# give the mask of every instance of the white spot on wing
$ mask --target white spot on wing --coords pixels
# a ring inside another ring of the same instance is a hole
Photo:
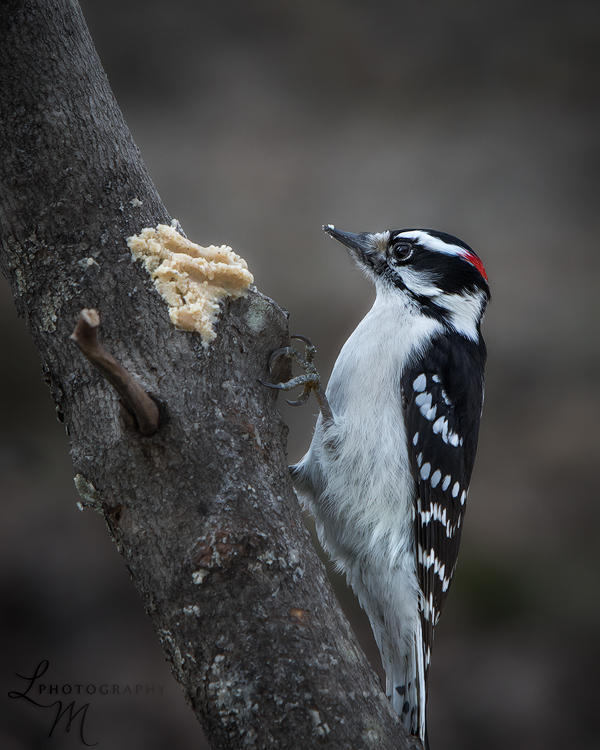
[[[427,511],[423,511],[421,508],[421,503],[419,498],[417,508],[420,519],[421,524],[426,525],[430,522],[432,515],[431,510]]]
[[[451,480],[451,476],[449,474],[444,477],[444,479],[442,485],[442,490],[445,491],[447,490],[450,484]]]
[[[421,478],[425,480],[429,477],[430,473],[431,467],[430,463],[426,463],[421,467],[420,474]]]
[[[445,525],[446,525],[447,521],[447,515],[446,508],[438,503],[433,503],[431,507],[432,509],[432,517],[436,520]]]
[[[421,373],[413,382],[413,390],[419,392],[424,391],[426,387],[426,377],[424,373]]]
[[[433,592],[431,592],[428,597],[423,603],[423,617],[428,620],[434,625],[438,622],[439,618],[439,612],[436,611],[433,602]]]
[[[452,491],[452,497],[455,498],[457,497],[459,492],[460,486],[458,481],[456,481],[453,486]]]
[[[431,421],[435,418],[437,410],[437,407],[438,406],[434,405],[430,408],[426,410],[425,406],[421,407],[421,412],[425,418]]]
[[[418,442],[419,437],[419,433],[418,431],[414,434],[412,444],[413,442],[413,446],[416,446]]]
[[[431,483],[431,487],[434,488],[438,485],[441,477],[441,473],[439,469],[437,469],[433,474],[430,481]]]
[[[415,399],[415,404],[419,407],[426,406],[426,409],[430,408],[432,401],[432,397],[430,393],[426,392],[421,392]]]

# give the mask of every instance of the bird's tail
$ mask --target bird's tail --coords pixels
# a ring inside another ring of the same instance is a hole
[[[425,750],[429,750],[426,728],[427,678],[428,667],[421,630],[420,622],[418,627],[404,653],[394,656],[388,664],[384,664],[386,675],[386,691],[391,700],[393,708],[399,715],[403,725],[409,734],[419,736],[424,746]]]

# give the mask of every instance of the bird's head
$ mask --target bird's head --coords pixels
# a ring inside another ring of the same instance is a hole
[[[462,241],[447,233],[426,229],[388,230],[374,233],[366,232],[356,234],[339,230],[332,225],[325,225],[322,230],[346,246],[357,263],[375,283],[379,292],[399,294],[423,313],[437,319],[468,338],[476,340],[479,335],[479,328],[490,294],[486,272],[478,255]]]

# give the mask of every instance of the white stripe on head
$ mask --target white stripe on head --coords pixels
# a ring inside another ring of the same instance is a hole
[[[422,230],[410,230],[397,235],[397,237],[417,240],[423,246],[430,250],[444,254],[462,257],[469,254],[468,250],[461,246],[446,242],[440,238],[433,236],[427,232]]]
[[[434,273],[427,273],[423,271],[416,271],[407,266],[399,266],[394,269],[407,288],[415,294],[430,297],[438,295],[440,290],[437,284],[438,279]]]
[[[479,291],[473,293],[455,294],[449,294],[443,293],[438,295],[434,298],[434,302],[441,307],[448,311],[451,324],[457,332],[474,341],[478,341],[478,323],[481,318],[482,310],[484,302],[484,294]]]

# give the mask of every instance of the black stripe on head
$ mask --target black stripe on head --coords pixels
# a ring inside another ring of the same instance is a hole
[[[446,294],[462,294],[482,291],[489,301],[489,287],[482,273],[485,273],[478,255],[463,241],[447,233],[434,230],[420,229],[404,229],[390,232],[390,249],[397,243],[410,243],[414,251],[406,263],[398,262],[394,263],[391,249],[386,278],[397,287],[407,290],[415,300],[422,304],[432,296],[424,287],[433,287]]]

